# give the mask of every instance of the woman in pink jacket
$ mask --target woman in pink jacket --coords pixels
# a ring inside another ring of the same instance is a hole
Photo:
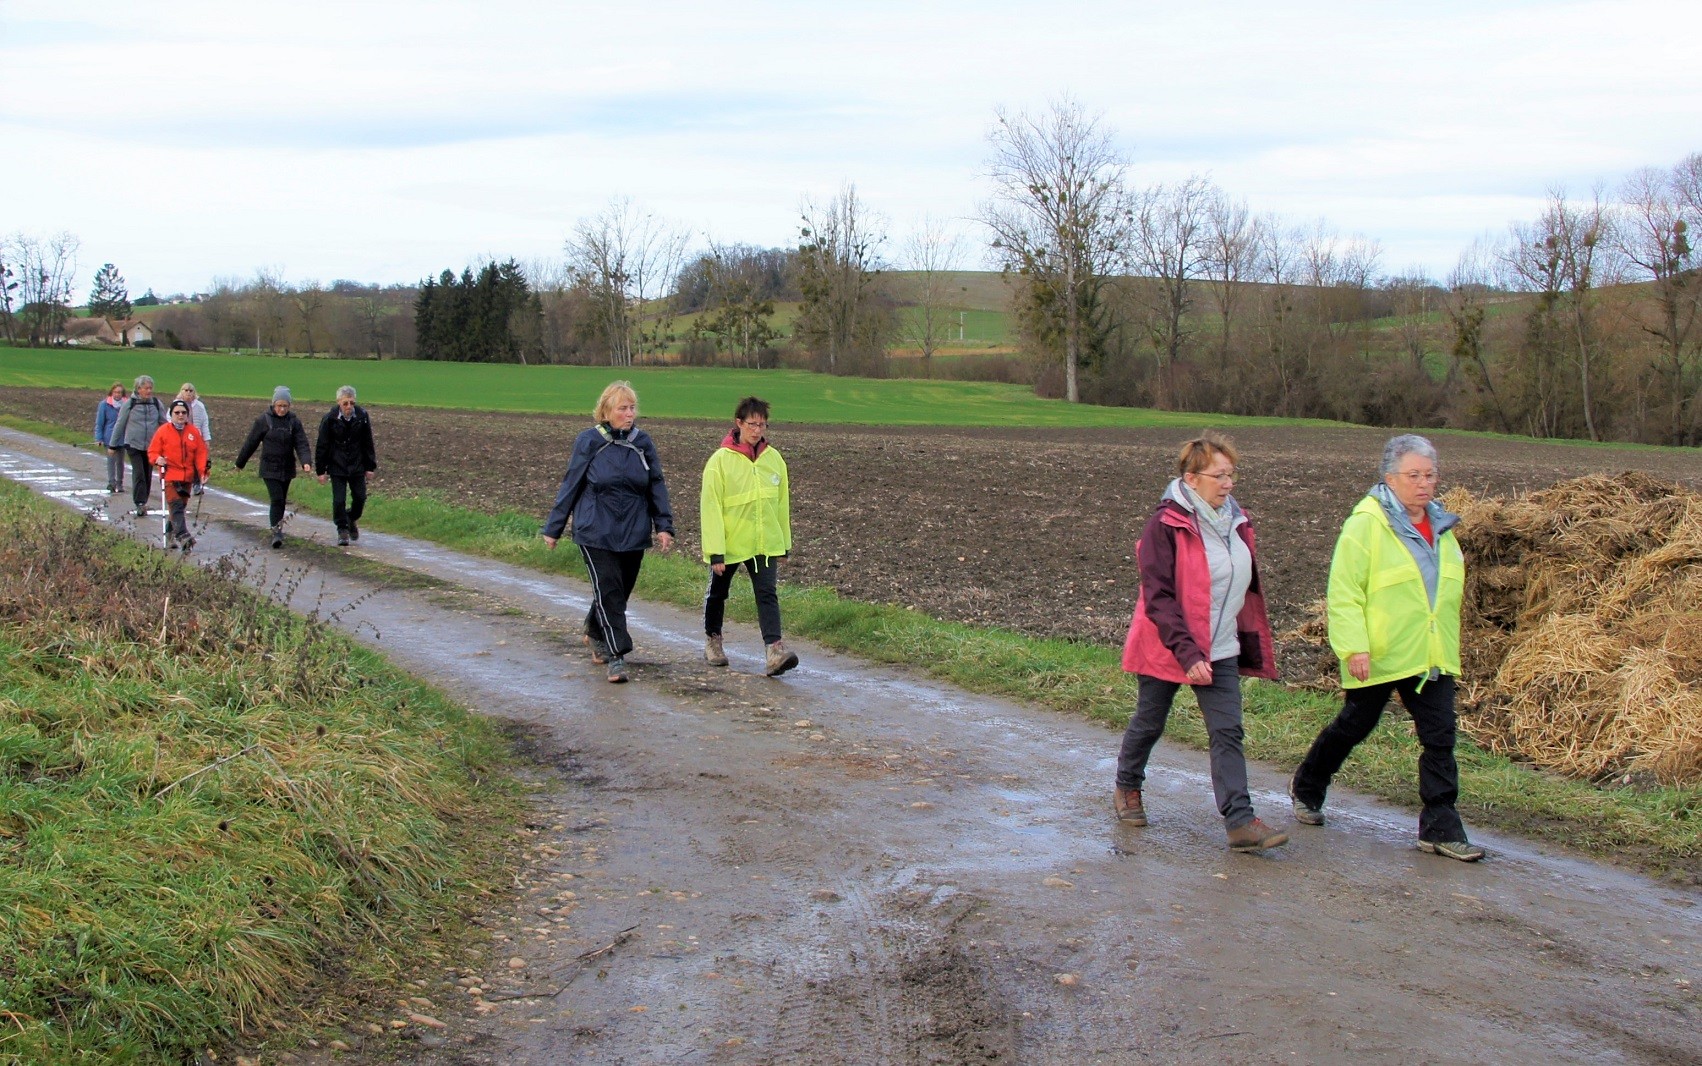
[[[1137,543],[1141,590],[1124,650],[1123,669],[1139,676],[1138,701],[1121,744],[1114,795],[1114,810],[1122,825],[1147,825],[1142,795],[1147,761],[1166,724],[1173,699],[1182,684],[1192,686],[1208,730],[1212,785],[1232,850],[1250,852],[1281,846],[1288,837],[1257,818],[1250,800],[1243,746],[1241,675],[1276,678],[1271,634],[1254,555],[1254,530],[1231,493],[1238,454],[1228,437],[1208,432],[1180,447],[1177,478],[1170,483]]]

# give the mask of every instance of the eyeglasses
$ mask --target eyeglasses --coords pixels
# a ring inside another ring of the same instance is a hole
[[[1232,469],[1226,471],[1218,472],[1204,471],[1200,472],[1200,476],[1209,477],[1224,483],[1233,482],[1236,478],[1236,472]]]
[[[1412,484],[1435,483],[1439,480],[1439,474],[1434,471],[1410,471],[1406,472],[1398,472],[1398,476]]]
[[[748,420],[742,420],[740,424],[753,429],[766,429],[768,425],[766,421]]]

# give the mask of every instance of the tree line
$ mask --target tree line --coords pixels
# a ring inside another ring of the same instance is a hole
[[[1005,273],[1022,377],[1043,394],[1084,402],[1212,412],[1331,418],[1378,425],[1455,426],[1534,435],[1702,444],[1702,270],[1690,230],[1702,213],[1702,154],[1631,174],[1614,190],[1551,190],[1540,213],[1470,247],[1445,280],[1415,268],[1387,274],[1375,239],[1255,211],[1205,176],[1138,186],[1113,129],[1066,97],[1033,112],[996,112],[985,169],[993,192],[977,211],[988,255]],[[896,345],[919,354],[918,371],[930,376],[956,316],[946,275],[977,250],[941,220],[923,219],[896,249],[887,223],[848,183],[826,201],[802,200],[792,245],[778,249],[694,239],[691,230],[619,197],[573,226],[558,258],[468,264],[410,286],[287,284],[273,273],[219,282],[192,307],[152,308],[155,331],[170,346],[320,352],[343,356],[533,363],[799,365],[839,374],[886,375]],[[70,310],[77,238],[0,240],[0,331],[9,342],[50,343]],[[129,313],[122,278],[110,263],[97,276],[89,308]],[[778,323],[781,304],[795,311],[787,330]]]

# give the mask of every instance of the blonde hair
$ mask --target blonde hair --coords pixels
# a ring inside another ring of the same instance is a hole
[[[608,385],[603,391],[598,400],[593,413],[594,420],[599,423],[609,421],[608,416],[619,401],[630,398],[636,407],[637,401],[636,393],[629,382],[625,380],[616,380]]]
[[[1211,465],[1215,454],[1223,454],[1233,466],[1238,463],[1238,454],[1232,441],[1226,435],[1209,429],[1197,437],[1184,443],[1179,450],[1177,467],[1179,476],[1202,473]]]
[[[192,382],[186,382],[181,385],[177,395],[181,399],[186,392],[198,392]]]

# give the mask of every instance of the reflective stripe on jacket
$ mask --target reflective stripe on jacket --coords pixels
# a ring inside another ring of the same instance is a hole
[[[1209,660],[1211,617],[1211,576],[1204,544],[1194,518],[1173,502],[1164,501],[1148,522],[1137,545],[1142,587],[1124,647],[1123,670],[1181,684],[1190,684],[1185,671],[1196,663]],[[1277,674],[1273,643],[1259,575],[1253,525],[1243,517],[1234,527],[1253,557],[1253,576],[1236,624],[1241,650],[1237,663],[1241,675],[1275,679]]]
[[[775,447],[762,447],[754,461],[741,451],[725,446],[718,448],[704,467],[700,499],[701,549],[705,561],[735,564],[760,556],[769,557],[786,555],[790,552],[789,482],[786,464]]]
[[[1368,495],[1357,504],[1342,527],[1332,558],[1327,595],[1329,640],[1340,661],[1343,688],[1363,687],[1427,674],[1433,669],[1455,676],[1460,674],[1460,626],[1465,572],[1463,556],[1452,528],[1439,533],[1435,541],[1439,565],[1436,605],[1432,610],[1422,572],[1376,499]],[[1347,659],[1362,652],[1370,655],[1370,674],[1364,682],[1348,674]]]

